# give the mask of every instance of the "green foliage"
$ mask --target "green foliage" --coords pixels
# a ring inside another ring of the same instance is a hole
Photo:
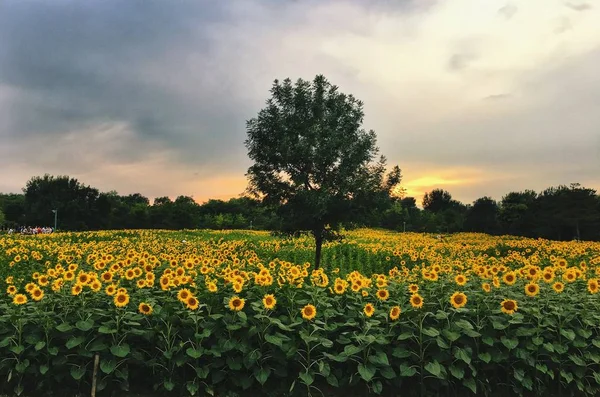
[[[322,75],[317,75],[312,82],[299,79],[294,85],[289,78],[281,82],[275,80],[266,107],[259,112],[257,117],[247,121],[247,141],[248,155],[254,163],[248,170],[249,192],[269,203],[275,204],[282,219],[282,229],[289,232],[310,231],[316,239],[315,266],[319,266],[322,242],[335,234],[343,223],[358,219],[367,212],[381,207],[382,200],[400,180],[400,169],[396,166],[384,183],[385,161],[384,156],[375,162],[378,151],[375,132],[363,130],[362,125],[364,115],[362,103],[351,95],[343,94]]]

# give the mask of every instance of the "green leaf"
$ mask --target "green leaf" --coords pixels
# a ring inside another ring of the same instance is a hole
[[[489,363],[491,360],[491,354],[486,352],[483,352],[478,354],[479,359],[486,363]]]
[[[471,355],[464,349],[458,348],[458,346],[455,350],[454,355],[457,359],[461,360],[468,364],[472,363],[471,362]]]
[[[413,366],[409,366],[403,363],[404,364],[400,364],[399,368],[401,377],[410,377],[414,376],[417,372],[417,371]]]
[[[123,344],[121,345],[113,345],[110,349],[111,353],[115,356],[121,358],[123,358],[127,356],[130,352],[130,348],[128,344]]]
[[[45,341],[41,341],[37,343],[36,343],[34,347],[36,351],[38,351],[42,349],[46,346],[46,342]]]
[[[283,341],[280,337],[275,335],[270,335],[268,334],[264,336],[265,340],[269,343],[277,346],[282,347]]]
[[[463,385],[471,390],[472,393],[475,394],[477,393],[477,388],[475,380],[472,378],[468,378],[463,381]]]
[[[116,368],[117,363],[113,360],[108,360],[102,359],[100,362],[100,370],[106,374],[111,374]]]
[[[261,368],[255,373],[255,377],[258,382],[262,385],[264,385],[268,378],[271,372],[272,371],[268,368],[263,368],[265,367]]]
[[[197,349],[192,347],[188,347],[190,348],[186,349],[186,354],[192,358],[195,359],[197,359],[201,357],[203,353],[201,349]]]
[[[377,381],[373,383],[372,388],[373,392],[378,395],[381,394],[382,390],[383,390],[383,386],[381,382],[382,381]]]
[[[414,337],[414,333],[410,332],[403,332],[405,333],[401,333],[397,338],[397,340],[401,340],[400,341],[409,339],[413,337]]]
[[[487,345],[489,346],[493,346],[494,344],[494,339],[489,336],[483,336],[482,338],[482,342]]]
[[[375,374],[376,370],[373,366],[369,364],[365,365],[361,363],[359,364],[358,365],[358,372],[361,377],[365,382],[369,382],[373,377]]]
[[[39,371],[41,375],[45,375],[48,371],[49,370],[49,366],[45,364],[41,364],[39,367]]]
[[[108,347],[106,343],[99,339],[95,339],[87,348],[88,350],[92,352],[96,352],[105,351]]]
[[[501,341],[505,347],[511,350],[517,347],[518,345],[518,339],[514,338],[507,338],[506,336],[502,336],[501,339]]]
[[[25,349],[25,347],[21,345],[10,346],[9,351],[10,351],[17,355],[22,353]]]
[[[98,328],[98,332],[102,334],[112,334],[117,332],[117,330],[116,328],[112,328],[105,326],[101,326]]]
[[[168,391],[172,391],[174,389],[175,385],[175,383],[170,380],[165,380],[163,383],[163,387]]]
[[[439,335],[436,339],[437,345],[442,349],[449,349],[450,347],[450,345],[440,336]]]
[[[24,373],[29,366],[30,363],[28,359],[24,359],[26,360],[19,361],[15,366],[16,371],[19,373]]]
[[[194,382],[187,382],[186,387],[191,396],[195,396],[199,389],[199,385]]]
[[[436,337],[440,334],[438,330],[434,328],[430,327],[431,328],[426,328],[422,330],[422,333],[428,336],[432,337]]]
[[[453,342],[459,339],[461,335],[460,334],[460,333],[446,329],[442,331],[442,334],[451,342]]]
[[[71,376],[76,380],[80,380],[85,374],[85,369],[83,366],[79,367],[73,366],[70,371]]]
[[[560,334],[566,338],[570,341],[572,341],[574,340],[576,336],[574,331],[570,329],[560,329]]]
[[[339,383],[335,375],[334,374],[330,374],[327,378],[327,382],[332,386],[337,388],[338,386],[339,388]]]
[[[308,386],[310,386],[314,381],[314,376],[309,372],[303,372],[299,374],[299,378],[303,381],[302,382]]]
[[[72,326],[67,323],[63,323],[57,326],[56,327],[57,330],[64,333],[72,330]]]
[[[85,338],[83,336],[79,336],[77,337],[73,337],[68,340],[65,345],[68,349],[71,349],[80,345],[85,341]]]
[[[348,345],[344,347],[344,351],[343,354],[349,357],[359,353],[362,352],[363,349],[364,348],[353,345]]]
[[[441,372],[442,368],[439,362],[435,361],[431,362],[430,362],[425,365],[425,370],[426,370],[433,375],[439,378],[441,378]]]
[[[319,369],[319,373],[325,378],[329,376],[331,371],[330,366],[328,363],[322,360],[318,362]]]
[[[84,332],[86,332],[93,328],[94,324],[94,321],[91,319],[87,319],[89,320],[82,320],[78,321],[75,325],[78,329]]]
[[[14,337],[6,337],[0,341],[0,348],[3,348],[9,345],[13,338]]]
[[[585,361],[580,357],[572,354],[568,356],[572,362],[579,366],[585,367],[586,365]]]
[[[448,369],[451,375],[458,379],[463,379],[464,377],[464,370],[462,367],[458,367],[453,365],[451,365]]]
[[[384,367],[380,369],[381,376],[382,376],[386,379],[390,380],[395,378],[398,376],[397,375],[391,366],[387,366],[389,367]]]
[[[474,329],[473,325],[468,321],[463,319],[461,319],[454,322],[455,325],[464,330],[468,330],[466,329],[472,330]]]
[[[370,355],[369,357],[369,361],[374,364],[376,365],[383,366],[390,366],[387,355],[382,351],[377,351],[374,355]]]

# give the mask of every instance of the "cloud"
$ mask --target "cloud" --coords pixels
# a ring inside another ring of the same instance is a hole
[[[565,5],[569,8],[576,11],[585,11],[589,10],[593,8],[590,3],[579,3],[581,4],[566,3]]]
[[[244,174],[249,164],[244,145],[246,120],[254,116],[264,104],[274,78],[310,79],[321,72],[342,89],[365,101],[365,127],[376,130],[382,153],[404,170],[406,183],[436,182],[448,188],[458,200],[471,201],[484,194],[497,198],[509,190],[525,188],[543,189],[549,185],[577,181],[600,190],[598,117],[600,49],[597,22],[600,12],[597,8],[567,15],[563,0],[532,0],[515,6],[503,0],[448,2],[414,0],[370,2],[356,0],[284,2],[260,0],[203,3],[187,0],[167,4],[159,1],[5,1],[0,16],[0,168],[4,171],[0,191],[18,191],[31,175],[66,173],[101,189],[127,193],[140,192],[148,196],[192,194],[199,200],[212,196],[235,196],[245,188]],[[566,20],[569,28],[555,35],[557,28]],[[442,173],[446,169],[456,170],[456,176]],[[478,175],[461,177],[460,170],[473,174]]]
[[[509,3],[504,6],[498,10],[498,14],[503,16],[504,17],[508,20],[512,18],[517,12],[518,11],[518,7],[513,4]]]

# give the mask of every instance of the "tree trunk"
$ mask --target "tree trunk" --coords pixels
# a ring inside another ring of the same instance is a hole
[[[315,256],[315,269],[319,269],[321,257],[321,252],[323,240],[322,230],[314,233],[315,241],[316,245]]]

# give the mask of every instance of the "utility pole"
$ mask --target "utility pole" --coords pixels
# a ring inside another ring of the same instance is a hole
[[[406,223],[404,220],[403,225],[403,232],[406,232]]]
[[[56,232],[57,226],[57,215],[58,211],[57,209],[53,209],[52,211],[54,214],[54,232]]]

